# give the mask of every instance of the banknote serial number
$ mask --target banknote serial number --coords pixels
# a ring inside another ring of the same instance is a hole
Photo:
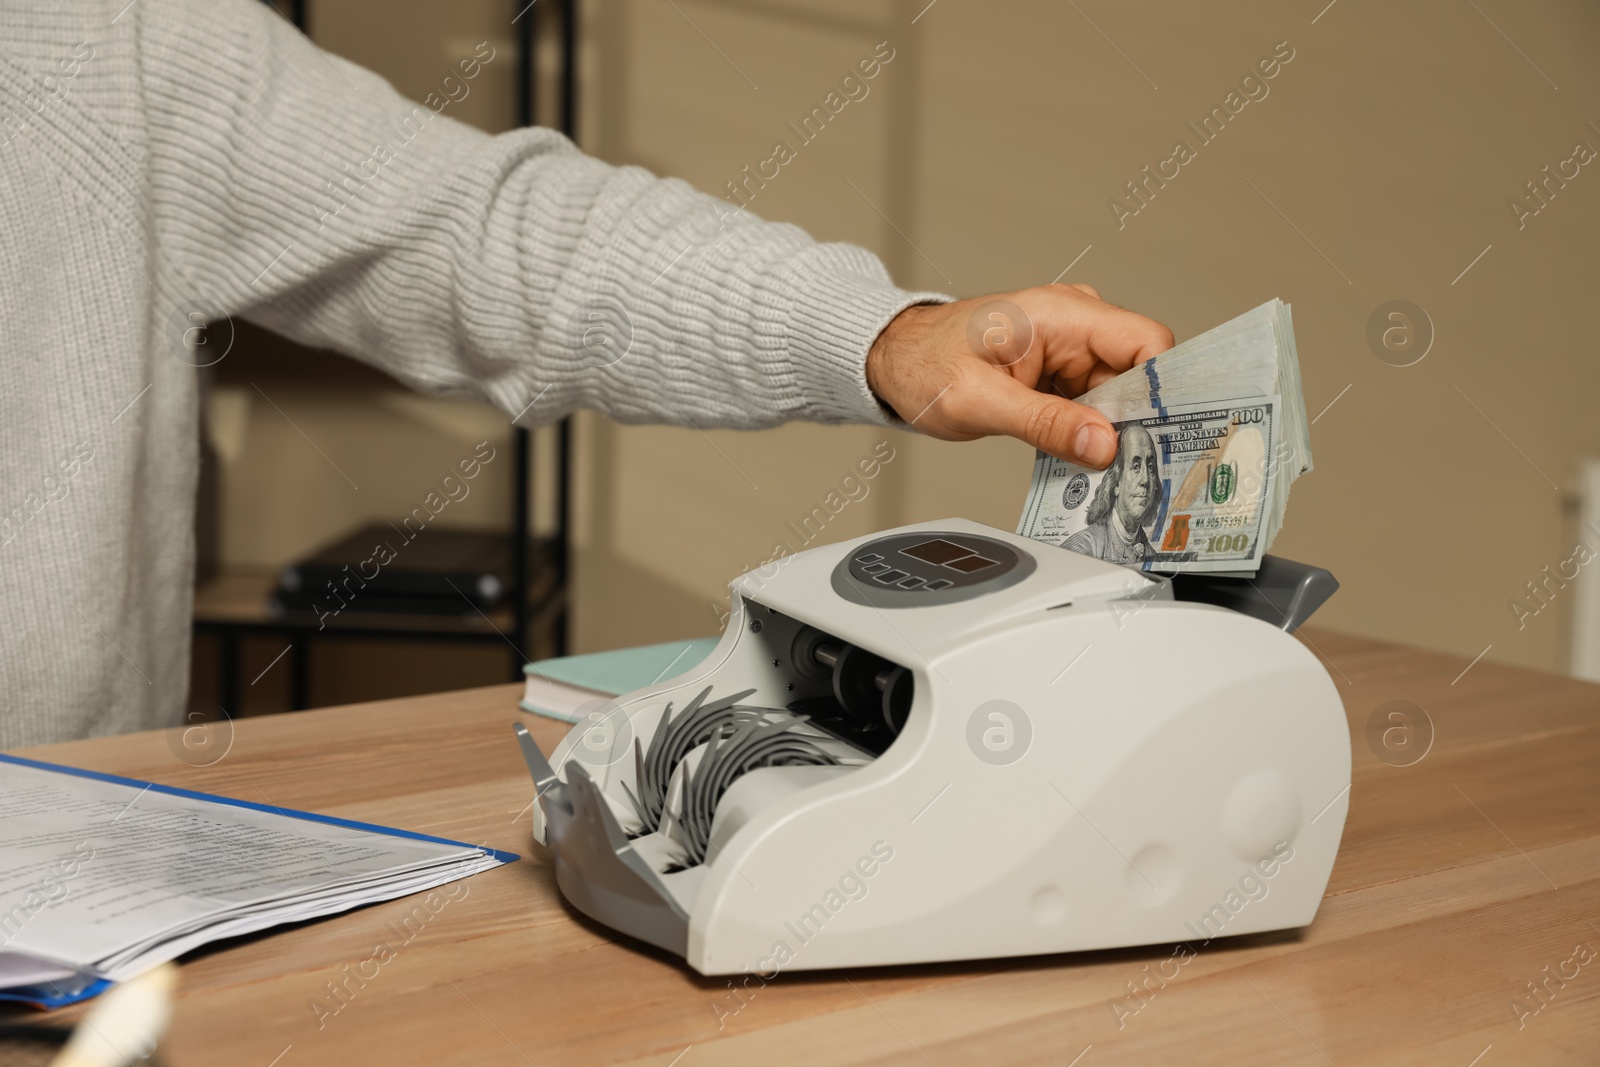
[[[1226,527],[1239,527],[1253,524],[1253,518],[1248,515],[1203,516],[1194,520],[1192,524],[1195,528],[1203,530],[1210,529],[1218,529]]]

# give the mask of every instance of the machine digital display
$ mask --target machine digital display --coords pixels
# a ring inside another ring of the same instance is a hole
[[[974,555],[974,550],[941,538],[937,538],[900,550],[905,554],[934,564],[943,565],[955,560]]]
[[[872,592],[871,603],[880,606],[908,606],[964,599],[1015,583],[1032,570],[1032,560],[1023,553],[993,538],[942,531],[918,535],[895,535],[868,542],[840,565],[857,587]]]
[[[899,550],[902,554],[964,573],[971,573],[996,565],[999,561],[982,556],[975,550],[941,538],[937,538]]]

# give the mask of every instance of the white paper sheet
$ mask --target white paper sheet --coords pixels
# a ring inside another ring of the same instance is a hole
[[[0,988],[24,983],[32,970],[66,969],[122,980],[204,942],[416,892],[498,865],[503,860],[477,847],[404,837],[312,819],[57,772],[0,760]]]

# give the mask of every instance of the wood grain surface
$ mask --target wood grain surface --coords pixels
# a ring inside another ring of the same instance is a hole
[[[1482,1067],[1536,1063],[1600,1063],[1600,780],[1600,686],[1491,664],[1450,657],[1315,630],[1304,638],[1328,666],[1346,705],[1355,757],[1349,816],[1327,897],[1310,928],[1212,941],[1165,984],[1131,1002],[1129,987],[1173,953],[1169,946],[991,962],[784,975],[737,996],[726,979],[703,978],[661,952],[614,939],[561,901],[547,853],[529,840],[530,785],[510,725],[525,720],[548,752],[567,727],[519,713],[514,685],[238,721],[223,759],[191,767],[174,735],[158,732],[29,749],[33,757],[493,845],[524,859],[470,879],[467,896],[445,904],[406,942],[395,931],[420,898],[409,898],[208,948],[184,958],[181,996],[163,1056],[170,1067],[403,1064],[550,1065],[955,1064],[1434,1064]],[[1411,701],[1415,746],[1431,721],[1433,739],[1423,757],[1401,767],[1380,760],[1368,740],[1368,719],[1392,700]]]

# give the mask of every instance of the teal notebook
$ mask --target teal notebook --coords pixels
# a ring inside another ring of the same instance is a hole
[[[521,704],[523,710],[568,722],[582,721],[586,704],[598,707],[605,697],[620,695],[687,671],[702,662],[720,640],[720,636],[707,637],[540,660],[525,666],[526,692]],[[571,685],[592,692],[575,694],[562,687]]]

